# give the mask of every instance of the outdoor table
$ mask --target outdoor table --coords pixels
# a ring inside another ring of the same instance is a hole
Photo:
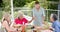
[[[14,28],[18,28],[16,29],[22,28],[21,31],[22,32],[27,32],[25,31],[29,29],[30,31],[32,26],[33,27],[32,25],[31,25],[14,25]]]
[[[35,26],[34,30],[33,28],[34,32],[54,32],[52,31],[51,30],[47,28],[41,29],[42,27]]]
[[[34,25],[21,25],[17,24],[19,25],[14,25],[14,27],[18,29],[21,28],[22,28],[22,32],[34,32],[32,31],[39,32],[37,31],[44,32],[52,32],[52,31],[48,29],[42,30],[38,27],[36,25],[36,27],[37,28],[33,28],[31,27],[35,27]],[[39,28],[41,30],[36,29]]]
[[[32,25],[26,25],[26,29],[25,27],[26,32],[32,32],[34,28],[34,26]]]
[[[13,25],[15,29],[16,27],[17,31],[22,31],[22,29],[19,29],[23,26],[19,24],[15,24],[17,25]]]
[[[14,28],[19,28],[23,25],[17,24],[12,26],[14,26]]]

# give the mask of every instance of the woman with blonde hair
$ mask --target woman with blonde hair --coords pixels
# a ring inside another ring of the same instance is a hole
[[[10,14],[7,12],[3,14],[2,24],[6,31],[7,32],[16,32],[16,29],[12,29],[10,26],[10,22],[11,24],[10,19]]]

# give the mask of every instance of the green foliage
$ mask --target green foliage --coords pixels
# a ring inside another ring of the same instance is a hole
[[[57,9],[58,4],[50,4],[48,1],[58,2],[59,0],[13,0],[13,3],[14,3],[14,7],[23,7],[23,6],[26,6],[30,8],[32,8],[34,6],[34,1],[39,1],[41,6],[45,8],[47,8],[48,7],[48,9],[50,8],[50,9]],[[7,10],[11,10],[9,9],[10,8],[10,0],[2,0],[0,1],[0,7],[2,7],[3,6],[5,10],[7,9]],[[41,3],[42,2],[42,3]],[[8,9],[7,8],[8,8]]]
[[[2,17],[2,13],[4,12],[0,11],[0,21]]]
[[[46,0],[42,1],[43,0],[36,0],[40,2],[40,6],[44,7],[45,8],[49,7],[47,5],[48,2]],[[33,2],[28,3],[27,2],[25,6],[31,8],[33,8],[35,4],[35,1],[31,1]]]
[[[34,2],[36,1],[32,1],[31,3],[26,3],[26,5],[24,6],[31,8],[35,7],[34,6]]]
[[[60,1],[58,0],[46,0],[49,1]]]
[[[57,4],[55,2],[59,2],[59,0],[46,0],[52,2],[52,3],[50,3],[48,2],[48,5],[47,5],[48,6],[48,9],[55,9],[56,10],[58,9],[58,3]],[[52,1],[53,1],[53,2]]]
[[[18,12],[16,10],[14,13],[14,17],[15,19],[18,15]]]
[[[22,7],[27,6],[25,7],[33,8],[34,7],[34,3],[36,0],[18,0],[13,0],[13,3],[14,7]],[[58,2],[60,0],[37,0],[38,1],[40,2],[40,6],[44,7],[42,8],[51,9],[57,9],[58,4],[53,3],[55,4],[49,3],[49,1]],[[10,11],[11,6],[9,5],[11,4],[10,1],[11,0],[1,0],[0,3],[0,7],[3,7],[3,10],[6,11]],[[30,15],[31,12],[30,11],[28,12],[25,11],[24,13],[28,14],[30,17],[31,13]],[[54,12],[49,12],[48,14],[49,15]],[[47,16],[47,13],[46,14]],[[17,15],[17,14],[16,13],[16,15]],[[48,17],[49,17],[50,16],[48,16]]]
[[[11,7],[11,5],[10,0],[3,0],[4,8],[3,6],[4,11],[7,11],[5,12],[10,11]]]
[[[14,6],[15,7],[21,7],[25,5],[26,3],[26,1],[24,0],[13,0]]]
[[[4,1],[0,0],[0,7],[3,7],[3,2]]]
[[[57,10],[58,8],[58,4],[49,4],[48,7],[48,9],[53,9]]]
[[[27,3],[29,3],[35,0],[13,0],[14,6],[15,7],[22,7]]]

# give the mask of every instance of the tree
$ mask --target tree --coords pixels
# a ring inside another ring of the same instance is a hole
[[[56,1],[56,2],[60,0],[46,0],[49,1]]]
[[[15,7],[21,7],[25,5],[25,0],[13,0],[14,6]]]
[[[48,9],[56,9],[57,11],[58,7],[58,1],[60,0],[46,0],[51,2],[53,2],[48,4]],[[55,2],[56,2],[56,3],[55,4]]]
[[[15,7],[23,7],[23,6],[27,4],[25,3],[29,3],[36,0],[13,0],[14,6]]]
[[[5,12],[10,11],[11,7],[10,3],[11,5],[10,0],[3,0],[4,8],[3,6],[4,11],[7,11]]]
[[[0,0],[0,7],[3,7],[3,2],[4,1]]]

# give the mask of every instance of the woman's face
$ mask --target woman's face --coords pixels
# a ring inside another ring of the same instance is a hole
[[[23,15],[20,15],[20,19],[23,19]]]
[[[5,17],[7,21],[10,21],[10,16],[9,15]]]
[[[3,14],[3,17],[8,21],[10,21],[10,14],[7,12]]]
[[[53,22],[53,18],[51,17],[50,16],[50,21]]]
[[[6,19],[9,21],[10,21],[10,16]]]

